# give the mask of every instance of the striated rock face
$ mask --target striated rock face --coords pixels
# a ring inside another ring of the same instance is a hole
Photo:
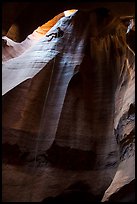
[[[3,42],[2,51],[2,60],[3,62],[16,57],[20,55],[26,51],[32,46],[36,43],[58,22],[58,20],[64,16],[64,13],[62,13],[56,16],[52,19],[50,20],[46,23],[41,26],[40,26],[31,34],[23,41],[20,43],[15,42],[7,37],[9,32],[10,33],[13,29],[14,25],[10,28],[8,34],[7,32],[7,36],[3,36],[2,38]],[[14,35],[14,32],[13,33]]]
[[[98,201],[102,202],[113,201],[134,201],[134,178],[135,180],[134,153],[135,119],[134,113],[135,107],[135,87],[134,53],[126,41],[126,28],[120,19],[108,14],[106,10],[102,9],[93,12],[79,11],[67,17],[62,17],[47,33],[57,32],[57,27],[64,31],[64,35],[60,38],[54,38],[50,41],[45,35],[25,52],[17,57],[8,60],[3,62],[3,70],[2,74],[3,90],[3,202],[38,202],[40,201],[49,203],[58,201],[62,202],[75,201]],[[129,196],[125,197],[124,192],[129,192]]]

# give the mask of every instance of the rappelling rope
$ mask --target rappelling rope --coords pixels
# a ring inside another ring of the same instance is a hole
[[[46,94],[45,101],[44,102],[43,109],[40,121],[39,133],[37,139],[36,147],[35,152],[35,157],[34,168],[34,170],[36,166],[36,162],[38,150],[38,143],[41,133],[40,135],[42,127],[42,123],[43,115],[45,114],[44,110],[46,109],[46,105],[49,94],[50,89],[53,76],[55,65],[56,55],[54,58],[52,70],[49,82],[48,88]]]
[[[53,63],[52,71],[50,76],[48,88],[46,94],[44,103],[43,108],[42,115],[41,113],[40,125],[38,134],[36,142],[35,154],[34,159],[34,163],[33,170],[35,170],[37,166],[36,163],[37,165],[37,157],[38,151],[39,139],[41,135],[42,125],[42,120],[45,113],[45,111],[44,111],[46,108],[47,101],[51,85],[52,80],[55,67],[56,55],[55,55]],[[32,192],[30,189],[30,203],[32,200]],[[56,43],[55,44],[55,48],[57,48]],[[57,39],[58,37],[58,32],[57,34]],[[33,181],[32,182],[33,184]]]
[[[42,122],[42,119],[44,114],[45,114],[44,110],[46,109],[46,105],[49,93],[50,89],[53,76],[55,65],[56,55],[54,58],[52,70],[49,82],[48,88],[46,94],[45,100],[43,108],[43,110],[40,121],[40,126],[39,130],[43,129],[42,128],[42,124],[41,126]],[[34,168],[36,168],[36,162],[38,150],[38,141],[41,134],[40,135],[41,131],[40,130],[37,138],[37,140],[35,152],[35,157]],[[56,44],[55,43],[55,48],[57,48]],[[58,38],[58,33],[57,36]]]

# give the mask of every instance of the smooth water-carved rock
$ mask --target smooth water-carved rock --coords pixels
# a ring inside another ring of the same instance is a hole
[[[28,36],[27,37],[25,40],[20,43],[15,42],[7,37],[5,36],[3,36],[2,41],[4,42],[2,48],[2,60],[3,62],[14,58],[19,56],[23,53],[27,51],[27,49],[28,49],[36,44],[51,28],[58,22],[60,18],[64,17],[64,13],[62,13],[56,16],[52,19],[46,23],[41,26],[38,27],[33,33]],[[12,30],[12,27],[11,28]],[[9,31],[10,33],[10,30]],[[7,35],[8,37],[8,34]]]
[[[11,59],[3,63],[3,145],[9,145],[9,147],[4,149],[3,180],[3,200],[14,202],[18,201],[29,202],[45,201],[49,202],[50,197],[62,199],[72,199],[72,195],[77,195],[76,201],[83,190],[76,188],[76,194],[73,191],[68,195],[65,190],[69,188],[79,181],[89,187],[84,193],[82,197],[86,196],[88,201],[98,201],[105,202],[111,200],[112,195],[116,193],[118,189],[122,190],[124,186],[129,184],[135,179],[134,170],[134,126],[135,128],[134,105],[135,100],[134,93],[134,53],[126,43],[126,28],[120,19],[111,15],[108,10],[100,9],[93,12],[79,11],[67,17],[63,17],[49,30],[48,34],[56,31],[58,26],[64,31],[64,35],[60,38],[53,38],[49,43],[46,35],[27,51],[17,58]],[[19,154],[17,159],[12,164],[12,150],[16,147],[15,153]],[[7,176],[9,170],[12,177]],[[11,152],[6,150],[10,148]]]

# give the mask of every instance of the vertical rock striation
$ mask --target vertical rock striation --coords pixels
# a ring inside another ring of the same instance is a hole
[[[65,32],[62,38],[54,38],[49,42],[46,36],[40,39],[37,43],[24,53],[18,57],[7,61],[3,63],[3,143],[4,150],[3,179],[3,200],[12,202],[21,201],[25,202],[28,201],[33,202],[41,201],[45,198],[57,196],[68,189],[73,184],[79,181],[88,186],[89,200],[105,202],[113,199],[113,195],[120,189],[134,181],[134,129],[135,125],[134,108],[135,104],[134,93],[134,53],[129,47],[126,42],[126,29],[120,19],[108,14],[105,10],[97,10],[93,12],[79,11],[70,16],[61,18],[48,32],[48,34],[56,31],[58,26]],[[11,180],[7,175],[10,170],[13,179]],[[15,187],[11,182],[15,181]],[[16,195],[11,191],[17,191]],[[13,157],[17,157],[14,161]],[[107,13],[100,13],[103,11]],[[128,164],[128,171],[126,168]]]

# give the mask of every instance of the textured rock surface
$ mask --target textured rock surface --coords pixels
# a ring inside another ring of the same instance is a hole
[[[43,24],[57,14],[70,9],[87,9],[92,10],[98,7],[105,7],[113,11],[116,15],[120,16],[127,15],[134,15],[135,13],[135,2],[92,2],[84,0],[83,2],[81,1],[73,2],[72,0],[71,2],[66,0],[65,2],[47,0],[46,2],[35,2],[35,4],[32,2],[3,2],[2,13],[2,33],[11,39],[15,41],[20,42],[22,41],[35,30],[38,26]],[[14,32],[8,32],[11,26],[12,28],[13,26],[12,31],[14,30]]]
[[[80,11],[70,16],[61,18],[48,32],[53,33],[59,25],[64,32],[63,38],[54,38],[50,43],[45,35],[29,49],[21,55],[13,59],[3,62],[3,151],[3,201],[17,202],[15,201],[32,202],[43,201],[52,197],[57,197],[57,199],[71,199],[71,194],[78,190],[78,196],[82,191],[84,196],[91,201],[108,201],[112,199],[112,195],[117,193],[118,190],[123,188],[135,180],[134,169],[134,129],[135,125],[134,108],[135,99],[134,94],[134,52],[130,49],[126,43],[126,29],[120,20],[111,16],[104,20],[94,13]],[[81,185],[77,185],[80,180]],[[80,190],[77,186],[81,186]]]
[[[52,27],[56,24],[58,20],[64,16],[64,13],[62,13],[56,16],[52,19],[50,20],[46,23],[41,26],[40,26],[30,35],[23,41],[20,43],[15,42],[7,37],[9,32],[12,32],[12,27],[10,28],[8,34],[7,32],[7,36],[3,36],[2,39],[7,41],[3,44],[2,49],[2,61],[6,61],[10,59],[12,59],[20,55],[40,40]],[[15,34],[14,31],[13,34]],[[11,38],[11,35],[10,36]]]

